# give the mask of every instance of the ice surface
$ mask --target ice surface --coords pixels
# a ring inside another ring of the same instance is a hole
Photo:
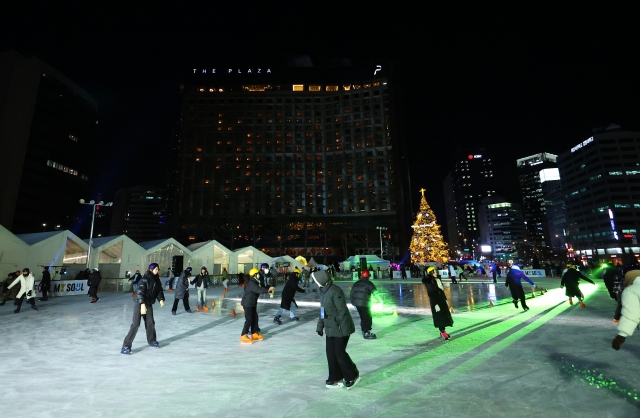
[[[358,330],[350,339],[348,350],[363,378],[353,390],[324,388],[327,373],[324,340],[315,333],[319,293],[298,294],[300,322],[290,323],[286,312],[282,327],[271,322],[279,304],[279,291],[274,299],[260,299],[259,312],[264,341],[242,346],[239,339],[244,319],[239,300],[242,289],[234,286],[223,300],[220,287],[209,291],[209,299],[216,300],[215,310],[187,315],[180,304],[177,317],[170,314],[174,294],[167,292],[167,306],[153,305],[160,350],[148,346],[141,326],[129,357],[119,353],[130,324],[133,305],[130,294],[103,294],[98,304],[90,304],[87,296],[57,297],[37,304],[40,310],[33,312],[26,303],[16,316],[11,302],[0,308],[0,353],[3,386],[0,392],[0,417],[11,417],[357,417],[639,417],[640,334],[629,337],[619,353],[610,348],[617,329],[612,321],[615,305],[600,280],[597,289],[588,284],[580,285],[587,297],[585,309],[567,304],[557,279],[537,279],[550,293],[528,300],[531,311],[515,310],[503,285],[472,283],[445,286],[455,312],[450,342],[443,342],[431,321],[428,297],[421,283],[376,281],[385,302],[372,322],[377,341],[361,338],[357,311],[351,311]],[[338,283],[348,293],[350,283]],[[195,309],[195,292],[191,292],[191,304]],[[238,316],[230,317],[231,308]]]

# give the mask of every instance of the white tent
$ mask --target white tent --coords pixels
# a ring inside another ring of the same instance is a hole
[[[158,264],[160,273],[161,276],[165,275],[168,269],[172,267],[173,256],[183,256],[183,267],[186,267],[190,265],[191,253],[188,249],[171,237],[167,239],[163,239],[145,242],[139,244],[145,251],[146,265],[154,262]],[[180,272],[174,272],[177,276]]]
[[[27,259],[29,247],[25,242],[21,240],[4,227],[0,226],[0,280],[4,280],[9,272],[22,269],[27,266]]]
[[[98,267],[101,273],[102,278],[125,278],[128,272],[132,273],[139,269],[144,275],[147,265],[145,262],[145,250],[139,245],[125,235],[120,236],[100,237],[92,239],[92,246],[90,258],[90,267]],[[88,244],[89,240],[83,240]]]
[[[369,254],[370,255],[362,255],[352,256],[348,258],[341,264],[341,268],[345,270],[349,270],[353,266],[358,267],[360,264],[360,260],[362,257],[366,258],[367,265],[377,269],[378,266],[383,271],[389,270],[390,263],[388,260],[384,260],[377,256]]]
[[[85,269],[87,260],[88,250],[88,244],[71,232],[67,230],[17,235],[17,237],[26,243],[29,247],[27,259],[27,266],[35,272],[38,267],[47,266],[65,267],[67,273],[72,279],[79,272]],[[52,275],[54,278],[56,269]]]
[[[241,248],[233,251],[230,262],[230,274],[237,273],[243,273],[247,274],[251,268],[255,267],[258,268],[262,263],[266,263],[271,266],[272,262],[272,258],[251,245],[247,247]]]
[[[211,240],[203,242],[191,244],[186,248],[192,253],[189,262],[195,270],[199,271],[200,267],[206,266],[210,274],[221,274],[222,268],[227,268],[228,272],[232,251],[227,248],[215,240]]]

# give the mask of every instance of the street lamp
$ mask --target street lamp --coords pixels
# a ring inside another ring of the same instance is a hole
[[[382,231],[389,229],[386,227],[381,227],[377,226],[376,229],[380,231],[380,248],[381,252],[380,254],[380,258],[383,258],[383,252],[382,235]]]
[[[90,232],[89,245],[88,250],[86,267],[89,268],[91,248],[92,246],[92,241],[94,225],[96,206],[111,206],[114,204],[111,202],[104,203],[104,201],[96,202],[92,200],[86,203],[84,199],[80,199],[79,202],[80,204],[89,205],[93,206],[91,226]]]
[[[43,232],[45,232],[46,228],[46,223],[44,223],[42,224],[43,228]]]

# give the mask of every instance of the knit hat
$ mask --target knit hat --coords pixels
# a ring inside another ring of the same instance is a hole
[[[25,268],[21,271],[24,273],[27,272],[25,273],[30,273],[30,272],[29,268]]]
[[[311,272],[311,276],[318,286],[321,287],[325,286],[330,280],[330,279],[326,272],[322,270],[319,270],[312,273]]]
[[[160,266],[156,263],[151,263],[148,268],[149,268],[150,271],[156,268],[157,267],[158,267]]]
[[[185,271],[190,272],[192,271],[192,267],[187,267],[185,270]]]

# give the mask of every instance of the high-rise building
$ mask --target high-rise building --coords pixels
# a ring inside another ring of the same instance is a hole
[[[35,57],[26,58],[13,51],[0,53],[0,154],[3,160],[2,177],[0,184],[0,224],[16,233],[27,233],[57,229],[70,229],[77,233],[77,216],[81,210],[79,199],[88,197],[91,162],[91,151],[98,138],[98,107],[96,102],[83,90],[59,72]]]
[[[550,246],[553,251],[562,251],[566,250],[566,242],[565,238],[566,224],[565,210],[566,208],[564,196],[558,168],[548,168],[540,170],[539,175],[544,203],[543,203],[545,211],[549,234],[549,240]]]
[[[411,197],[408,191],[409,180],[403,133],[398,116],[398,90],[390,65],[365,65],[330,68],[219,68],[195,69],[180,87],[183,100],[181,127],[176,148],[178,161],[173,193],[172,225],[191,225],[195,228],[176,228],[179,239],[201,239],[222,223],[247,218],[267,226],[260,231],[248,231],[253,243],[260,239],[264,242],[267,229],[275,230],[280,245],[311,239],[324,244],[329,226],[341,225],[335,234],[368,230],[368,248],[380,248],[375,226],[387,227],[395,244],[407,249],[411,231]],[[304,226],[293,224],[305,221]],[[307,227],[316,229],[308,233]]]
[[[521,206],[516,203],[509,202],[498,196],[483,198],[479,210],[480,246],[482,253],[486,258],[490,255],[497,260],[503,260],[514,259],[514,252],[521,248],[525,241],[525,229]],[[487,250],[482,251],[483,246],[488,246]]]
[[[526,225],[528,243],[533,247],[534,251],[547,251],[551,246],[550,234],[541,179],[541,171],[545,169],[549,179],[559,180],[559,178],[554,178],[552,174],[553,169],[557,173],[557,155],[546,153],[540,153],[526,157],[517,160],[517,167],[522,199],[524,217]]]
[[[476,256],[480,234],[478,216],[481,201],[485,198],[495,196],[496,190],[496,182],[493,171],[492,159],[483,148],[472,152],[458,153],[454,170],[449,173],[443,184],[445,198],[447,222],[449,241],[456,242],[451,239],[452,230],[456,231],[458,247],[452,249],[450,243],[450,250],[457,253],[461,251],[465,255]]]
[[[111,225],[111,235],[120,235],[125,234],[135,241],[140,242],[150,241],[164,238],[165,212],[166,203],[164,199],[164,190],[151,187],[133,187],[121,189],[115,195]]]
[[[596,258],[601,260],[621,257],[623,252],[628,253],[631,249],[636,254],[640,253],[640,249],[637,244],[637,236],[640,225],[640,164],[638,157],[640,150],[640,132],[630,132],[621,130],[619,126],[615,125],[596,131],[593,136],[583,141],[560,155],[558,159],[560,175],[566,203],[566,239],[577,258],[587,259]]]

